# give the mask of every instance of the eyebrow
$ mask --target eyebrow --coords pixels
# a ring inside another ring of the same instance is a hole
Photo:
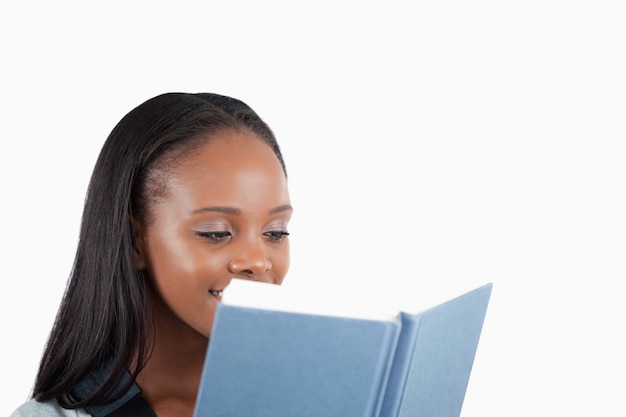
[[[209,207],[205,207],[198,209],[192,211],[191,214],[193,215],[206,212],[216,212],[226,214],[235,215],[239,215],[242,211],[236,208],[216,206],[211,206]]]
[[[285,211],[293,211],[293,209],[291,205],[285,204],[286,205],[282,205],[271,210],[270,209],[270,214],[274,214],[279,213]]]
[[[205,207],[191,211],[192,216],[193,215],[206,212],[214,212],[226,214],[231,215],[241,215],[241,210],[237,208],[218,206],[211,206],[209,207]],[[292,211],[293,209],[291,205],[286,204],[277,207],[270,210],[269,214],[274,214],[279,213],[285,211]]]

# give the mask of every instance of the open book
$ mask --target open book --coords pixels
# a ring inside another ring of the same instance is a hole
[[[417,314],[399,312],[393,316],[375,315],[363,317],[337,312],[319,313],[307,308],[307,301],[278,286],[233,279],[217,309],[198,394],[194,417],[430,417],[456,417],[460,414],[492,288],[491,283]]]

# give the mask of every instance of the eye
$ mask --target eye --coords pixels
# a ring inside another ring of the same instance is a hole
[[[233,235],[228,231],[212,231],[202,232],[198,231],[194,234],[213,243],[220,243],[224,242],[229,239]]]
[[[267,237],[272,241],[279,242],[283,240],[288,236],[289,236],[289,232],[285,231],[267,231],[269,232],[264,232],[263,235]]]

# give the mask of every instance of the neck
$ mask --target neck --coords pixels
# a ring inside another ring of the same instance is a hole
[[[206,352],[208,345],[208,339],[180,321],[171,317],[165,317],[158,311],[154,311],[155,324],[154,343],[153,349],[147,363],[137,377],[136,381],[142,391],[144,398],[159,417],[176,416],[192,416]]]

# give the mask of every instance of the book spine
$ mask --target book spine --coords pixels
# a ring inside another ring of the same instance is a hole
[[[381,351],[378,374],[380,383],[376,386],[371,395],[372,403],[368,415],[372,417],[378,417],[383,404],[384,397],[396,350],[401,333],[401,322],[398,320],[397,322],[393,322],[388,326],[388,330],[383,339],[383,348]]]
[[[419,329],[419,324],[420,320],[419,316],[414,316],[403,312],[400,313],[401,329],[394,355],[393,356],[387,383],[380,409],[379,417],[398,417],[400,408],[405,390],[406,383],[414,352],[414,347]]]

